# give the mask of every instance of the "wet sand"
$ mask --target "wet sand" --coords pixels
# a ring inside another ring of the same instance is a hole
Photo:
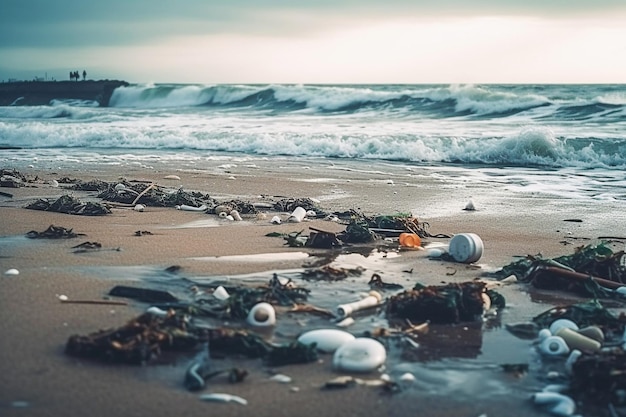
[[[59,293],[77,300],[101,300],[115,284],[130,284],[125,273],[104,275],[97,270],[114,271],[106,268],[148,266],[159,270],[177,264],[188,277],[221,277],[303,268],[301,257],[266,258],[267,253],[325,252],[318,249],[288,248],[281,239],[264,236],[270,232],[309,231],[309,226],[331,231],[343,231],[343,225],[322,220],[277,225],[253,218],[231,223],[206,214],[149,206],[143,213],[127,208],[114,208],[111,216],[91,217],[27,210],[22,206],[42,197],[56,198],[65,192],[45,181],[65,177],[114,181],[120,176],[119,168],[101,166],[88,170],[23,170],[42,178],[35,186],[1,190],[13,194],[13,198],[0,197],[0,270],[19,269],[19,276],[0,276],[0,414],[9,416],[156,415],[354,416],[404,415],[455,416],[502,415],[513,416],[546,415],[524,400],[540,384],[533,380],[509,380],[494,369],[502,362],[527,363],[530,341],[520,341],[500,330],[478,345],[479,361],[474,366],[492,368],[493,380],[465,378],[463,370],[450,377],[456,363],[434,362],[427,371],[448,376],[438,385],[425,382],[393,395],[384,394],[379,388],[361,386],[333,391],[319,389],[326,381],[340,374],[332,370],[330,356],[322,355],[319,363],[281,367],[274,370],[294,378],[288,385],[267,380],[270,372],[254,360],[226,359],[223,366],[231,364],[251,370],[243,384],[232,385],[218,377],[205,392],[226,392],[247,398],[248,406],[203,402],[182,387],[182,373],[192,354],[168,354],[158,363],[145,366],[107,365],[64,355],[63,348],[69,336],[120,326],[143,311],[145,304],[130,301],[126,307],[59,303]],[[252,169],[237,167],[219,173],[208,170],[179,170],[166,166],[156,170],[124,169],[124,178],[149,180],[163,186],[206,192],[217,198],[257,198],[261,196],[316,197],[327,212],[359,209],[369,215],[412,211],[418,206],[431,213],[438,211],[442,214],[428,219],[431,234],[479,233],[486,248],[476,267],[427,259],[422,251],[395,251],[392,243],[385,248],[398,255],[374,267],[390,279],[411,287],[416,281],[431,284],[472,280],[513,261],[515,256],[540,253],[549,258],[573,252],[573,247],[596,242],[598,236],[616,235],[611,222],[593,207],[569,207],[566,201],[512,196],[484,199],[490,203],[473,212],[461,210],[469,195],[480,202],[481,190],[441,189],[428,175],[410,186],[379,179],[360,180],[360,173],[348,170],[333,173],[332,180],[322,181],[318,172],[293,168],[278,171],[269,166]],[[555,304],[573,300],[566,294],[540,296],[529,294],[528,288],[520,284],[500,288],[509,305],[500,319],[502,323],[524,322]],[[82,239],[30,241],[23,236],[30,230],[42,231],[52,224],[86,234]],[[102,243],[102,251],[76,255],[71,247],[86,240]],[[233,255],[259,255],[263,261],[227,261]],[[71,192],[80,199],[93,198],[93,193]],[[169,174],[181,176],[181,181],[163,179]],[[367,291],[358,281],[353,292]],[[135,231],[151,231],[150,235],[136,236]],[[401,372],[402,363],[387,371]],[[361,377],[375,379],[378,372]],[[433,238],[423,243],[447,241]],[[583,222],[564,222],[575,217]],[[133,280],[130,285],[144,285]],[[475,402],[470,398],[481,393]]]

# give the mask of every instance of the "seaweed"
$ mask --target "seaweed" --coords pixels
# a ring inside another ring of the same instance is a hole
[[[462,322],[474,321],[481,317],[484,311],[484,305],[483,294],[486,294],[486,284],[479,281],[470,281],[462,283],[454,283],[438,286],[424,286],[417,284],[414,288],[390,297],[386,306],[386,312],[390,318],[399,318],[416,322],[430,321],[435,324],[439,323],[448,324]]]
[[[158,317],[147,312],[134,319],[130,320],[127,324],[116,329],[103,330],[86,335],[73,335],[69,337],[65,347],[65,354],[72,356],[100,360],[100,361],[133,364],[143,364],[160,355],[163,350],[187,350],[206,340],[206,334],[201,330],[190,325],[185,315],[178,315],[172,311],[165,317]]]
[[[63,227],[51,225],[43,232],[38,232],[34,230],[30,231],[26,234],[27,237],[33,239],[43,238],[52,239],[59,239],[74,238],[79,236],[83,236],[85,235],[73,232],[73,229],[68,229]]]
[[[40,199],[35,202],[28,205],[25,208],[29,209],[55,212],[78,215],[89,215],[94,216],[110,214],[111,212],[109,208],[99,203],[91,202],[84,203],[72,196],[68,195],[63,195],[51,203],[45,199]]]

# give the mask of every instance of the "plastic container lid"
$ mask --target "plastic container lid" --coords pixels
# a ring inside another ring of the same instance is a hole
[[[451,240],[449,246],[449,253],[457,262],[468,263],[476,262],[482,255],[484,247],[481,238],[477,235],[473,233],[462,233],[454,236]]]
[[[399,243],[401,246],[408,247],[417,247],[421,246],[421,240],[419,236],[417,234],[413,233],[401,233],[399,236]]]

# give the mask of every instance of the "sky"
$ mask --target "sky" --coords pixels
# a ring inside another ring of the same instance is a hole
[[[136,83],[295,83],[350,84],[377,83],[396,84],[455,83],[626,83],[626,0],[448,0],[161,0],[3,0],[0,4],[0,80],[42,78],[68,81],[70,70],[86,71],[88,79],[118,79]]]

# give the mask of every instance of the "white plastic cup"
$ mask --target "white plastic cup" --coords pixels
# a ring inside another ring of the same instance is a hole
[[[303,207],[299,206],[292,212],[293,213],[289,216],[288,221],[292,222],[296,222],[298,223],[303,221],[306,215],[306,211]]]
[[[455,235],[450,241],[448,251],[455,261],[463,263],[472,263],[477,261],[482,257],[484,246],[482,240],[477,234],[471,233],[461,233]]]
[[[346,317],[352,314],[353,312],[378,305],[382,300],[382,296],[376,291],[370,291],[369,295],[361,300],[350,303],[340,305],[337,307],[337,311],[340,317]]]

